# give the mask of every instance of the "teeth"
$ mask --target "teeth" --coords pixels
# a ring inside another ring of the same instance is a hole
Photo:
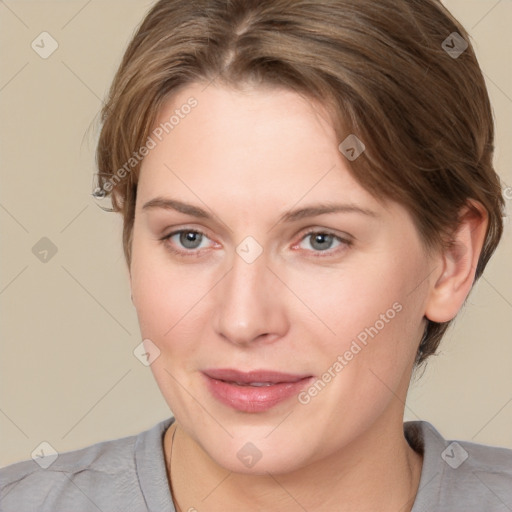
[[[252,386],[259,387],[266,386],[270,386],[274,383],[262,382],[257,382],[247,383],[235,382],[235,384],[242,386]]]

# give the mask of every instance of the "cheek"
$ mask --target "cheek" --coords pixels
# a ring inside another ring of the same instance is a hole
[[[312,334],[313,342],[309,348],[320,364],[317,370],[328,369],[334,364],[339,356],[343,357],[342,364],[378,370],[391,374],[405,368],[414,357],[417,339],[422,329],[425,288],[418,285],[417,276],[426,271],[420,255],[413,259],[390,257],[375,258],[346,268],[335,274],[327,272],[313,276],[304,275],[294,277],[296,293],[309,308],[304,323]],[[323,335],[314,336],[315,331]]]
[[[168,331],[173,326],[174,314],[180,307],[175,293],[182,288],[174,273],[167,271],[165,263],[158,256],[158,251],[152,250],[148,242],[142,240],[135,232],[132,253],[131,276],[131,285],[133,301],[137,311],[142,337],[158,340],[162,339]]]
[[[203,313],[205,300],[212,285],[209,281],[207,272],[186,264],[182,266],[170,263],[168,257],[162,249],[156,249],[148,244],[139,243],[138,239],[134,237],[131,271],[131,285],[133,300],[137,313],[142,337],[151,339],[165,355],[169,349],[185,351],[190,350],[192,341],[197,339],[197,328],[204,324]]]
[[[362,265],[339,274],[336,279],[322,281],[321,290],[309,295],[311,307],[333,332],[320,337],[313,337],[307,349],[309,359],[315,362],[315,370],[319,380],[299,398],[312,414],[321,414],[327,410],[340,421],[353,424],[353,431],[357,431],[372,418],[378,416],[394,398],[403,394],[404,377],[414,359],[418,339],[422,326],[422,305],[424,298],[424,287],[418,287],[415,278],[422,270],[421,265],[408,263],[402,260],[380,258],[379,262],[373,261],[373,266]],[[302,294],[312,283],[303,282]],[[336,437],[336,427],[328,434]],[[312,328],[314,324],[310,323],[310,332],[314,332]]]
[[[151,363],[151,370],[158,385],[171,410],[176,413],[187,410],[188,397],[182,391],[182,386],[192,390],[194,384],[191,379],[198,350],[198,326],[202,326],[204,322],[197,316],[201,314],[200,302],[206,291],[199,285],[200,279],[174,265],[170,265],[163,252],[147,246],[139,245],[134,241],[131,269],[131,284],[133,300],[136,310],[142,339],[149,339],[152,343],[149,350],[159,350],[158,357]],[[196,411],[198,418],[200,413]]]
[[[309,311],[309,317],[319,325],[323,324],[337,339],[353,337],[376,323],[379,331],[383,330],[382,321],[386,325],[399,316],[397,310],[401,309],[408,293],[412,288],[413,276],[417,270],[407,268],[407,264],[395,263],[392,258],[369,258],[359,260],[338,270],[329,269],[313,272],[297,271],[295,275],[289,274],[286,281],[292,284],[295,295],[305,305],[304,312]]]
[[[403,406],[408,380],[408,370],[414,359],[421,318],[422,288],[410,292],[416,286],[415,277],[421,270],[419,265],[394,258],[373,258],[369,261],[359,261],[351,268],[347,268],[328,279],[317,279],[314,287],[315,278],[303,280],[297,293],[309,298],[308,305],[333,332],[328,331],[313,315],[300,329],[307,325],[309,343],[303,348],[306,356],[312,363],[318,379],[298,397],[301,413],[316,418],[330,417],[324,424],[323,437],[328,440],[323,448],[327,451],[346,443],[372,423],[386,410],[396,410]],[[325,333],[321,336],[315,336],[315,331]],[[307,289],[315,291],[308,294]]]

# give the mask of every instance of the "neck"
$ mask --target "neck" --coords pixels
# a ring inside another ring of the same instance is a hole
[[[260,510],[285,512],[303,509],[310,511],[336,510],[342,512],[350,510],[370,510],[407,512],[411,510],[417,491],[421,474],[422,457],[411,449],[404,437],[402,421],[390,423],[389,418],[382,417],[369,429],[348,446],[326,458],[287,474],[249,475],[230,472],[215,463],[185,431],[175,424],[165,433],[164,446],[173,496],[181,512],[205,508],[212,512],[223,511],[227,509]],[[169,469],[169,458],[172,453],[172,463]],[[174,433],[174,447],[171,442]]]

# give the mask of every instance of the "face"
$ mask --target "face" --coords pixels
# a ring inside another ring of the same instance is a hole
[[[130,273],[133,299],[148,352],[158,356],[151,365],[156,380],[179,425],[213,460],[230,471],[260,473],[290,471],[335,454],[352,445],[377,426],[402,424],[403,406],[417,347],[423,328],[431,265],[410,215],[399,204],[379,202],[357,183],[348,170],[350,163],[338,149],[340,143],[321,107],[290,91],[263,89],[233,90],[213,85],[191,84],[174,96],[159,113],[156,129],[175,115],[172,129],[159,130],[142,165],[138,187]]]

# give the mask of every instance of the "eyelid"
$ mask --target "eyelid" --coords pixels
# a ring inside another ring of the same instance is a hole
[[[347,233],[340,234],[331,229],[316,227],[310,227],[303,230],[298,241],[291,245],[291,249],[301,250],[315,255],[315,257],[326,257],[335,255],[340,251],[345,250],[353,244],[355,238]],[[201,229],[185,226],[181,226],[177,229],[172,230],[168,233],[158,239],[168,245],[168,249],[175,253],[180,255],[191,256],[198,255],[208,248],[190,249],[177,249],[174,245],[169,243],[169,239],[175,235],[187,232],[191,232],[196,233],[204,237],[213,242],[213,247],[221,245]],[[303,249],[299,249],[298,246],[304,239],[315,234],[324,234],[332,237],[340,242],[340,246],[334,249],[328,249],[323,251],[319,251]]]
[[[219,246],[220,244],[214,240],[203,230],[196,228],[188,227],[184,226],[180,226],[178,229],[174,229],[165,235],[161,237],[159,237],[159,241],[164,244],[168,250],[175,254],[182,256],[199,256],[202,252],[209,248],[190,249],[180,248],[174,244],[170,242],[171,237],[183,233],[187,233],[191,232],[196,233],[209,240],[214,244],[211,247]]]
[[[331,229],[316,227],[311,228],[307,228],[307,230],[299,235],[300,237],[298,241],[292,245],[292,249],[302,250],[312,254],[316,257],[326,257],[335,255],[341,251],[345,250],[353,244],[355,238],[347,233],[340,234]],[[341,245],[334,249],[328,249],[324,251],[317,251],[297,248],[304,239],[314,234],[322,234],[331,236],[339,241]]]
[[[213,241],[212,237],[203,229],[188,226],[184,226],[180,225],[179,227],[174,227],[166,234],[158,238],[161,240],[164,240],[169,238],[174,235],[184,232],[192,232],[200,234],[205,237]]]
[[[323,234],[330,235],[345,242],[353,242],[355,239],[355,237],[345,232],[341,233],[336,230],[330,228],[314,227],[311,227],[303,229],[299,235],[301,241],[307,236],[313,234]]]

